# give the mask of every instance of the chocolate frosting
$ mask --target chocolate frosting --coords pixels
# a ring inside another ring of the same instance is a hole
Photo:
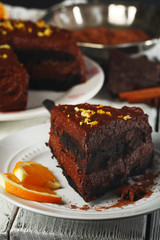
[[[29,78],[28,74],[21,64],[19,62],[16,56],[13,51],[9,45],[0,45],[0,111],[4,112],[9,111],[21,110],[25,109],[27,102],[27,98],[28,84]],[[4,47],[8,46],[8,48]]]

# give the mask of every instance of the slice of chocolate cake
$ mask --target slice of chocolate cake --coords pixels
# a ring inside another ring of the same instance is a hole
[[[117,96],[120,92],[135,90],[140,89],[153,87],[158,86],[160,74],[160,63],[155,62],[150,60],[145,56],[136,57],[134,58],[118,50],[112,50],[110,53],[108,72],[108,82],[107,87],[109,91],[113,96]]]
[[[121,109],[116,109],[112,107],[99,105],[92,105],[85,103],[87,104],[80,104],[76,106],[72,105],[63,105],[55,106],[51,111],[51,119],[50,138],[48,144],[53,154],[57,159],[63,170],[69,182],[79,193],[83,197],[85,201],[90,201],[95,199],[110,190],[124,183],[130,175],[142,173],[145,169],[151,165],[154,154],[154,149],[151,137],[152,129],[148,122],[148,115],[144,114],[142,109],[134,107],[130,108],[125,106]]]
[[[0,45],[0,111],[3,112],[14,111],[23,110],[25,109],[27,104],[28,90],[29,77],[27,72],[24,67],[20,64],[17,57],[10,46],[7,44],[3,44],[5,45]]]

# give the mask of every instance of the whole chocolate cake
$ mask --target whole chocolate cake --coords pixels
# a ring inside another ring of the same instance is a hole
[[[150,166],[153,160],[154,153],[154,149],[151,137],[152,129],[148,122],[148,115],[144,114],[143,110],[139,108],[133,107],[132,108],[125,106],[121,109],[117,109],[109,106],[96,105],[93,105],[87,104],[80,104],[76,106],[72,105],[63,105],[55,106],[51,111],[51,123],[49,143],[48,144],[53,154],[57,159],[63,170],[69,182],[87,202],[95,199],[110,190],[124,183],[130,175],[142,173],[146,168]]]
[[[0,45],[0,111],[6,112],[10,111],[21,110],[25,109],[27,104],[28,92],[29,76],[27,72],[23,66],[19,62],[17,57],[13,51],[10,45],[6,44],[2,45]]]
[[[30,77],[29,84],[30,88],[39,89],[47,89],[51,90],[64,91],[77,84],[82,83],[86,81],[85,66],[84,60],[80,49],[77,45],[74,37],[71,31],[51,26],[43,21],[41,21],[34,23],[30,21],[16,20],[7,20],[3,21],[0,21],[0,45],[8,44],[12,47],[19,60],[24,66],[28,73]],[[10,112],[13,109],[9,109]]]

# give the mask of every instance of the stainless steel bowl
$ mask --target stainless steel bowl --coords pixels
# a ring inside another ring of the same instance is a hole
[[[142,30],[150,35],[152,39],[142,42],[134,42],[115,45],[110,45],[96,44],[84,42],[78,42],[78,44],[81,48],[84,54],[96,59],[108,59],[109,50],[114,48],[121,49],[130,54],[137,53],[152,47],[160,41],[160,8],[154,5],[148,5],[140,3],[121,1],[108,1],[104,2],[97,1],[99,2],[90,2],[79,4],[74,4],[65,6],[61,4],[52,8],[52,15],[50,12],[50,18],[48,22],[59,27],[73,30],[88,27],[108,26],[112,28],[137,28]]]

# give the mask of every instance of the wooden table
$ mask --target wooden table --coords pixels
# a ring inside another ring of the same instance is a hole
[[[1,215],[0,220],[0,240],[7,240],[9,239],[14,240],[23,240],[28,239],[51,240],[83,240],[81,239],[88,240],[94,239],[99,240],[107,239],[110,240],[112,239],[117,240],[160,240],[160,211],[157,211],[151,214],[137,217],[117,220],[89,221],[85,221],[65,219],[51,217],[38,214],[17,207],[1,199],[0,206]]]
[[[151,214],[124,219],[115,220],[87,221],[57,218],[38,214],[18,207],[0,198],[0,240],[27,240],[25,239],[51,240],[89,240],[93,239],[100,240],[106,239],[111,240],[160,240],[160,211],[157,211]],[[43,118],[27,120],[19,122],[0,122],[0,137],[3,138],[4,136],[30,126],[36,125],[40,123],[49,121],[48,117]],[[106,99],[106,88],[104,86],[100,93],[88,102],[94,103],[111,104]],[[145,106],[145,110],[150,114],[152,127],[155,127],[156,108],[152,108]],[[113,106],[117,106],[118,103],[112,103]]]

